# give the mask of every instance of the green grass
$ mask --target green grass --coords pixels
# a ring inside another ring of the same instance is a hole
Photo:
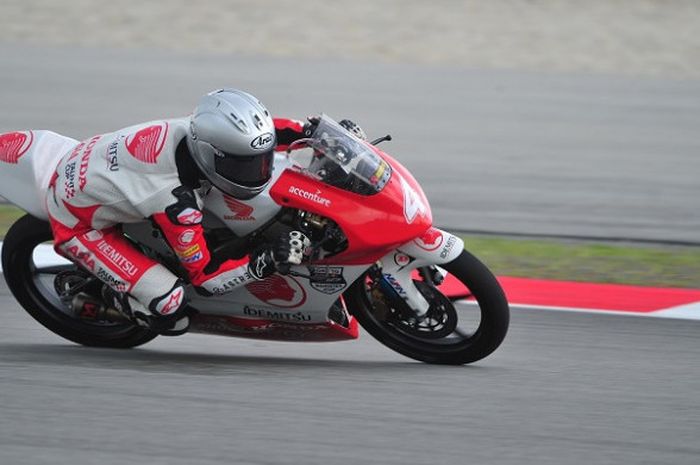
[[[25,212],[18,208],[12,205],[0,204],[0,237],[4,237],[4,236],[11,225],[19,218],[25,214]]]
[[[476,236],[465,236],[465,248],[485,262],[495,274],[499,275],[551,279],[667,287],[700,288],[700,247],[606,244],[597,242],[529,239]]]
[[[496,275],[523,277],[654,286],[694,288],[700,289],[700,247],[604,244],[596,242],[528,239],[484,236],[464,236],[466,248],[488,265]],[[25,213],[12,205],[0,205],[0,237],[3,237],[13,222]]]

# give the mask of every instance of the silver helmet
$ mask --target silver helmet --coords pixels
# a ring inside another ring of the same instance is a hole
[[[249,199],[260,193],[270,180],[273,167],[273,150],[276,144],[274,124],[271,115],[258,99],[247,93],[234,89],[220,89],[204,95],[195,109],[191,118],[188,146],[194,160],[207,179],[216,187],[226,194],[241,199]]]

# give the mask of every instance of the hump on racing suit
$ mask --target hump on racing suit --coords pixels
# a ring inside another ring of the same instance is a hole
[[[31,130],[27,131],[17,131],[0,134],[0,195],[25,211],[38,218],[48,220],[45,198],[45,194],[56,167],[63,155],[78,144],[77,140],[46,130]]]

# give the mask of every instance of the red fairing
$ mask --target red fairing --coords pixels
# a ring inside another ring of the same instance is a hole
[[[347,328],[332,322],[317,324],[305,324],[273,321],[264,319],[251,319],[228,316],[197,314],[191,318],[190,332],[196,333],[217,334],[227,336],[244,337],[257,339],[308,342],[327,342],[358,339],[359,335],[359,327],[356,319],[351,316]]]
[[[281,205],[315,213],[333,219],[341,228],[348,239],[349,244],[348,249],[332,258],[333,264],[365,264],[375,261],[400,245],[420,236],[432,225],[432,216],[429,204],[420,186],[410,173],[395,160],[384,153],[375,149],[380,156],[392,166],[393,172],[391,179],[380,193],[368,196],[356,194],[325,184],[308,176],[296,169],[287,169],[272,187],[270,192],[273,199]]]
[[[172,223],[165,213],[158,213],[153,215],[153,219],[158,224],[166,239],[177,255],[182,265],[187,271],[191,281],[195,286],[199,286],[213,276],[247,264],[248,258],[237,260],[228,260],[214,273],[206,274],[204,270],[211,258],[205,238],[203,227],[199,224],[176,225]]]

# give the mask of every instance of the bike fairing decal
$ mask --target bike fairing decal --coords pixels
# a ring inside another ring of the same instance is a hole
[[[402,177],[399,177],[404,197],[404,216],[408,224],[412,224],[418,215],[425,215],[427,211],[427,208],[418,194]]]
[[[320,292],[331,295],[342,291],[348,285],[343,275],[343,267],[337,266],[311,266],[308,267],[310,274],[309,280],[311,287]]]
[[[326,198],[321,195],[322,191],[317,188],[315,193],[310,192],[298,187],[294,186],[290,186],[288,192],[296,196],[306,199],[323,206],[327,207],[331,207],[331,200]]]
[[[295,312],[281,311],[276,309],[255,307],[246,305],[244,308],[243,313],[248,316],[278,321],[295,322],[305,322],[313,320],[311,314],[305,314],[300,311]]]
[[[32,144],[34,139],[33,131],[28,131],[26,132],[13,132],[2,134],[0,134],[0,161],[12,164],[17,164],[20,158],[28,151]]]
[[[278,274],[274,274],[263,280],[251,282],[245,285],[249,293],[259,300],[265,303],[276,307],[285,308],[295,308],[301,306],[306,302],[307,296],[303,287],[297,280],[290,276],[283,276]]]
[[[447,242],[443,248],[440,253],[440,257],[444,259],[448,256],[453,247],[457,242],[457,238],[455,237],[456,236],[450,235],[447,241]]]
[[[427,251],[433,251],[438,249],[442,245],[443,241],[443,236],[442,232],[435,228],[431,227],[420,237],[415,239],[414,243],[420,248]]]

